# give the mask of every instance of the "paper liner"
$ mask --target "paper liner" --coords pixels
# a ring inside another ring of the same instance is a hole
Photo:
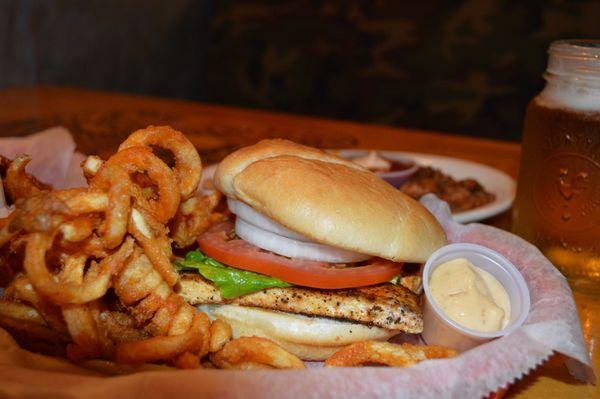
[[[53,127],[38,133],[24,137],[13,137],[0,139],[0,154],[8,158],[12,159],[21,154],[27,154],[31,156],[31,160],[25,170],[37,177],[41,181],[52,185],[58,188],[63,188],[65,181],[76,145],[69,131],[62,127]]]
[[[86,157],[85,155],[77,151],[73,153],[63,181],[58,182],[57,188],[87,187],[87,182],[84,176],[83,171],[81,167],[82,162],[85,161]]]
[[[253,372],[210,370],[146,372],[116,377],[102,377],[64,361],[30,353],[19,348],[5,332],[0,329],[0,397],[68,397],[73,398],[142,397],[146,399],[192,395],[226,397],[346,397],[451,398],[482,397],[514,382],[542,363],[555,351],[570,357],[568,367],[572,374],[586,382],[596,382],[580,325],[576,306],[566,280],[536,248],[518,237],[496,228],[479,224],[461,225],[452,221],[447,204],[430,195],[423,198],[423,202],[439,220],[447,234],[450,242],[468,242],[481,244],[502,253],[518,267],[529,286],[531,299],[530,314],[524,325],[509,335],[477,347],[455,358],[425,361],[407,369],[372,367],[337,369],[325,369],[316,364],[304,371],[261,371]]]

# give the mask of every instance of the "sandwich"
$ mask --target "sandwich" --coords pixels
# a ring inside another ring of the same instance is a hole
[[[265,140],[230,154],[219,164],[213,179],[213,186],[224,195],[231,213],[229,219],[215,225],[198,237],[199,251],[192,251],[177,265],[181,273],[179,292],[191,305],[199,306],[212,317],[222,319],[231,325],[234,337],[257,336],[269,338],[304,360],[323,360],[343,346],[366,340],[386,340],[399,333],[420,333],[424,326],[419,302],[420,278],[419,266],[437,249],[446,244],[445,234],[435,218],[418,202],[405,195],[363,167],[325,152],[284,140]]]

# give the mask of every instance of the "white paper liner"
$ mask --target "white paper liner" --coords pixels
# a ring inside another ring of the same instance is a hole
[[[31,156],[31,160],[25,169],[43,182],[49,184],[58,189],[63,188],[80,187],[86,183],[78,163],[82,161],[83,154],[75,152],[76,145],[70,132],[63,127],[58,126],[24,137],[14,137],[0,138],[0,155],[12,159],[21,154],[27,154]]]
[[[407,369],[371,367],[338,369],[325,369],[316,364],[303,371],[269,371],[251,372],[208,370],[165,372],[144,372],[126,376],[106,378],[95,376],[64,361],[30,353],[21,349],[0,329],[0,395],[15,397],[48,396],[83,398],[105,398],[109,396],[142,396],[148,399],[182,394],[225,397],[294,397],[303,398],[322,397],[429,398],[446,397],[451,398],[482,397],[514,382],[542,363],[556,350],[570,358],[567,364],[571,373],[584,382],[595,382],[595,377],[580,326],[577,310],[567,281],[536,248],[518,237],[496,228],[478,224],[462,225],[452,222],[447,204],[430,195],[421,200],[440,221],[451,242],[470,242],[487,246],[503,254],[519,268],[529,286],[531,298],[530,314],[524,325],[509,335],[473,349],[455,358],[426,361]]]

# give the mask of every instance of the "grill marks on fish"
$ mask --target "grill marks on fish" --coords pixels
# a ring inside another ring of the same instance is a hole
[[[314,316],[336,318],[411,333],[420,333],[423,329],[422,315],[417,296],[403,286],[386,283],[369,287],[334,290],[313,289],[304,287],[272,288],[228,300],[222,298],[218,289],[209,282],[199,275],[186,273],[181,276],[181,289],[179,293],[192,305],[209,304],[220,304],[224,303],[258,307],[268,309]]]

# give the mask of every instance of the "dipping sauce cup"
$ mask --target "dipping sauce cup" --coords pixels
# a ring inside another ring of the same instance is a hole
[[[407,168],[399,170],[391,170],[387,172],[383,172],[377,173],[381,178],[389,183],[394,187],[398,188],[404,183],[410,179],[410,177],[418,171],[419,167],[411,158],[403,157],[397,157],[393,160],[388,159],[392,162],[400,162],[409,165]]]
[[[412,158],[405,156],[400,156],[396,154],[392,156],[387,156],[383,153],[371,151],[366,154],[375,153],[377,157],[381,158],[391,163],[392,163],[392,169],[386,172],[376,172],[381,178],[393,186],[397,188],[410,179],[410,177],[418,171],[419,166]],[[346,159],[354,162],[356,159],[364,157],[362,155],[346,156],[341,155]],[[405,167],[401,169],[394,170],[394,164],[401,164]],[[368,168],[372,170],[374,169]]]
[[[455,349],[459,351],[464,351],[493,339],[510,333],[523,324],[528,315],[530,307],[530,299],[528,287],[523,277],[515,266],[498,252],[480,245],[464,243],[455,243],[441,248],[432,254],[426,263],[423,272],[423,285],[425,296],[424,311],[424,330],[421,337],[428,344],[435,344]],[[443,312],[435,302],[430,291],[429,282],[433,271],[442,264],[458,258],[466,258],[476,267],[488,272],[500,282],[509,296],[511,307],[511,313],[509,322],[503,329],[493,332],[480,332],[464,327],[448,317]]]

